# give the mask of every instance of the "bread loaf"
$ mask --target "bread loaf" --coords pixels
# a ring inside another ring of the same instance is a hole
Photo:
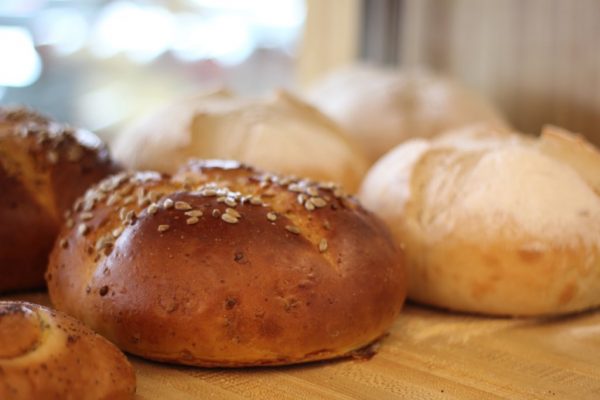
[[[285,92],[279,92],[266,99],[249,99],[237,97],[225,91],[184,98],[174,102],[133,125],[119,136],[114,146],[115,157],[125,165],[137,170],[144,169],[173,173],[189,158],[217,159],[232,159],[248,163],[269,171],[341,184],[350,192],[354,192],[358,187],[367,167],[365,157],[337,126],[315,109]]]
[[[0,301],[0,398],[9,400],[60,399],[102,400],[118,400],[133,399],[135,391],[135,373],[125,356],[111,343],[94,333],[80,322],[66,315],[35,304],[13,301]]]
[[[398,144],[413,138],[431,138],[447,130],[478,122],[487,124],[496,128],[506,128],[506,124],[498,111],[472,91],[451,80],[423,71],[397,71],[363,65],[350,67],[334,72],[318,83],[308,92],[307,99],[335,121],[357,142],[366,155],[370,164]]]
[[[84,199],[94,205],[87,211],[77,207],[73,216],[74,227],[63,231],[52,253],[47,278],[51,300],[57,308],[77,317],[128,352],[155,360],[194,365],[228,367],[289,364],[345,356],[383,336],[400,310],[406,294],[403,255],[396,247],[383,224],[336,187],[262,173],[235,162],[196,162],[187,166],[173,178],[156,173],[121,174],[107,179],[87,192]]]
[[[433,141],[413,140],[397,147],[375,164],[366,177],[360,192],[363,203],[385,219],[397,242],[406,250],[409,275],[409,297],[419,302],[460,311],[500,315],[544,315],[574,312],[600,306],[600,155],[592,145],[570,133],[554,128],[546,128],[539,140],[523,136],[489,133],[482,140],[478,127],[467,129]]]
[[[44,283],[43,275],[47,264],[48,255],[64,217],[64,213],[69,210],[75,200],[93,183],[116,171],[117,167],[111,162],[107,149],[95,135],[86,131],[73,129],[55,122],[30,110],[21,108],[0,108],[0,222],[0,292],[41,287]]]

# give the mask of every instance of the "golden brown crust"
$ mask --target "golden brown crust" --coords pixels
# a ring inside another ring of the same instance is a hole
[[[19,400],[50,399],[132,399],[135,392],[135,373],[125,356],[112,344],[86,327],[80,322],[66,315],[35,304],[12,301],[0,301],[0,398]]]
[[[405,296],[404,258],[381,223],[333,185],[323,185],[265,174],[233,162],[227,163],[190,163],[174,178],[152,173],[123,174],[107,179],[88,192],[74,214],[74,227],[63,231],[52,254],[47,279],[53,305],[79,318],[129,352],[153,359],[194,365],[215,366],[270,365],[296,363],[342,356],[373,341],[384,333],[400,310]]]
[[[43,273],[46,267],[48,255],[63,219],[63,215],[71,206],[74,200],[84,192],[88,186],[118,170],[110,160],[107,149],[96,136],[88,132],[74,130],[44,117],[28,109],[0,109],[0,222],[0,269],[0,292],[39,287],[43,286]]]

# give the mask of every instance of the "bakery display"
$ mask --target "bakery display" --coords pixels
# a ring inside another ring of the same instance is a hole
[[[134,169],[146,169],[172,173],[189,158],[216,159],[234,159],[269,171],[341,184],[351,193],[357,189],[367,168],[365,157],[337,126],[315,109],[282,90],[267,98],[240,98],[224,90],[210,94],[187,97],[174,102],[141,120],[121,134],[113,146],[115,157],[124,164]]]
[[[313,86],[307,94],[307,99],[339,124],[360,146],[367,156],[371,164],[393,147],[412,138],[430,138],[449,129],[458,128],[467,124],[482,122],[496,128],[506,128],[506,124],[498,111],[476,94],[454,81],[423,71],[401,71],[365,65],[355,65],[334,72]]]
[[[0,222],[0,292],[42,287],[44,283],[43,275],[47,264],[47,258],[64,217],[76,198],[82,194],[90,185],[117,171],[117,167],[111,162],[107,149],[95,135],[86,131],[73,129],[43,116],[31,110],[22,108],[0,108]]]
[[[64,314],[39,305],[17,301],[0,301],[0,398],[15,400],[49,399],[116,400],[133,399],[136,385],[135,373],[125,356],[112,344],[105,339],[94,333],[80,322]]]
[[[453,310],[498,315],[540,315],[569,313],[600,306],[600,155],[597,149],[580,137],[558,128],[547,127],[538,139],[517,135],[482,131],[482,126],[457,131],[436,140],[415,139],[397,147],[377,162],[369,172],[361,188],[360,198],[365,206],[383,217],[398,242],[406,251],[409,282],[409,297],[419,302]]]
[[[290,364],[345,356],[383,336],[401,309],[405,296],[404,254],[396,247],[384,224],[333,184],[320,184],[309,181],[263,173],[233,161],[196,161],[187,165],[173,177],[152,172],[122,173],[106,179],[89,190],[75,206],[71,221],[72,227],[63,230],[51,255],[47,278],[51,301],[57,308],[75,316],[128,352],[150,359],[192,365],[229,367]]]

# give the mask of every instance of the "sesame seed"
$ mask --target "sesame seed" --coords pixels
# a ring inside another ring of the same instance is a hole
[[[176,210],[191,210],[192,208],[192,207],[189,203],[182,201],[176,201],[174,205]]]
[[[81,220],[85,221],[88,220],[92,219],[94,215],[90,212],[81,212],[79,216]]]
[[[317,188],[315,187],[309,187],[306,189],[306,193],[312,196],[318,196],[319,194],[319,192]]]
[[[262,200],[261,198],[257,196],[254,196],[250,198],[249,202],[253,205],[262,205]]]
[[[159,233],[160,231],[161,233],[167,231],[170,227],[170,226],[166,224],[161,224],[163,225],[159,225],[157,229]]]
[[[241,216],[239,212],[234,209],[230,208],[226,208],[225,213],[231,215],[236,218],[241,218]]]
[[[227,197],[224,201],[225,204],[231,207],[233,207],[237,206],[237,203],[233,198]]]
[[[300,234],[300,229],[297,227],[293,225],[286,225],[285,228],[288,231],[295,234]]]
[[[122,222],[125,218],[127,213],[127,209],[125,207],[121,207],[119,210],[119,218]]]
[[[213,209],[211,214],[212,214],[213,217],[219,217],[221,215],[221,211],[218,209]]]
[[[68,241],[65,239],[61,239],[59,243],[59,246],[64,249],[66,249],[68,246]]]
[[[83,155],[83,152],[80,146],[75,145],[68,148],[66,156],[68,161],[73,162],[79,161]]]
[[[225,213],[221,215],[221,219],[226,222],[232,224],[238,223],[238,218],[230,214],[226,213]]]
[[[151,191],[148,193],[148,197],[149,197],[151,202],[156,203],[157,203],[159,199],[162,195],[163,194],[159,192],[155,192]]]
[[[269,190],[262,193],[263,198],[264,197],[274,197],[276,195],[275,191],[271,190]]]
[[[323,239],[320,240],[319,245],[319,251],[321,252],[325,252],[328,248],[328,244],[327,240],[323,238]]]
[[[217,194],[216,190],[212,189],[205,189],[200,193],[204,196],[209,197],[216,196]]]
[[[136,218],[136,214],[134,210],[130,210],[126,215],[124,220],[123,222],[127,224],[132,224]]]
[[[189,210],[191,211],[187,211],[184,213],[186,216],[193,217],[201,217],[203,214],[204,213],[200,210]]]
[[[59,160],[59,156],[57,152],[53,151],[48,151],[48,153],[46,155],[48,162],[50,162],[50,164],[56,164]]]
[[[83,204],[83,211],[91,211],[94,207],[95,203],[95,199],[93,198],[89,198],[91,199],[87,199]]]
[[[295,192],[302,192],[303,190],[301,186],[296,183],[293,183],[287,186],[288,190]]]
[[[329,221],[325,220],[323,223],[323,227],[328,230],[332,229],[331,228],[331,226],[329,222]]]
[[[109,196],[107,202],[105,203],[109,206],[111,206],[121,200],[121,196],[117,193],[114,193]]]
[[[152,215],[156,214],[159,208],[157,204],[156,203],[152,203],[148,206],[147,211],[147,213],[151,215]]]
[[[138,199],[137,204],[142,207],[151,203],[151,200],[149,196],[145,196],[141,197],[138,196]]]
[[[78,234],[83,236],[84,235],[87,233],[89,228],[88,227],[85,223],[80,223],[77,229],[77,232]]]
[[[74,222],[73,219],[69,218],[68,220],[67,218],[66,225],[68,228],[72,228],[74,226]]]
[[[320,208],[324,207],[328,204],[327,203],[323,198],[319,197],[314,197],[310,199],[311,203],[314,204],[315,207]]]
[[[302,205],[302,203],[303,205],[306,199],[306,196],[303,194],[298,194],[297,199],[298,204]]]
[[[134,201],[134,197],[130,195],[130,196],[125,197],[123,200],[123,205],[127,205],[130,204]]]
[[[197,217],[191,217],[187,219],[186,220],[186,224],[190,225],[195,224],[199,222],[199,218]]]
[[[308,199],[305,203],[304,205],[306,210],[311,211],[313,211],[315,208],[314,204]]]
[[[277,220],[277,214],[273,212],[268,212],[266,216],[269,221],[273,222]]]
[[[98,239],[95,247],[96,251],[100,251],[107,247],[112,246],[113,244],[114,238],[113,240],[112,235],[105,235]]]
[[[121,225],[120,227],[115,228],[112,232],[112,236],[115,238],[118,238],[122,233],[124,229]]]
[[[174,203],[172,199],[168,198],[163,201],[163,207],[164,209],[168,209],[172,207],[173,207]]]

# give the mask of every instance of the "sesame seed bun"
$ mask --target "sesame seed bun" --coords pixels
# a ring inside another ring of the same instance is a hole
[[[323,184],[266,174],[235,162],[191,162],[173,178],[156,173],[121,174],[107,179],[89,190],[74,209],[74,227],[63,231],[52,253],[47,278],[51,300],[56,307],[77,317],[128,352],[155,360],[194,365],[227,367],[290,364],[345,356],[383,336],[400,310],[405,297],[405,279],[403,256],[380,221],[332,184]],[[82,219],[82,205],[91,204],[92,218]]]
[[[44,285],[43,274],[47,265],[48,255],[64,218],[64,212],[69,210],[76,198],[84,193],[90,185],[117,171],[117,167],[110,160],[107,149],[95,135],[86,131],[76,130],[55,122],[30,110],[21,108],[11,109],[0,107],[0,292],[38,288]]]
[[[78,321],[66,315],[35,304],[13,301],[0,301],[0,398],[16,400],[45,399],[109,399],[122,400],[134,398],[136,382],[134,370],[125,357],[114,345],[95,333]]]

